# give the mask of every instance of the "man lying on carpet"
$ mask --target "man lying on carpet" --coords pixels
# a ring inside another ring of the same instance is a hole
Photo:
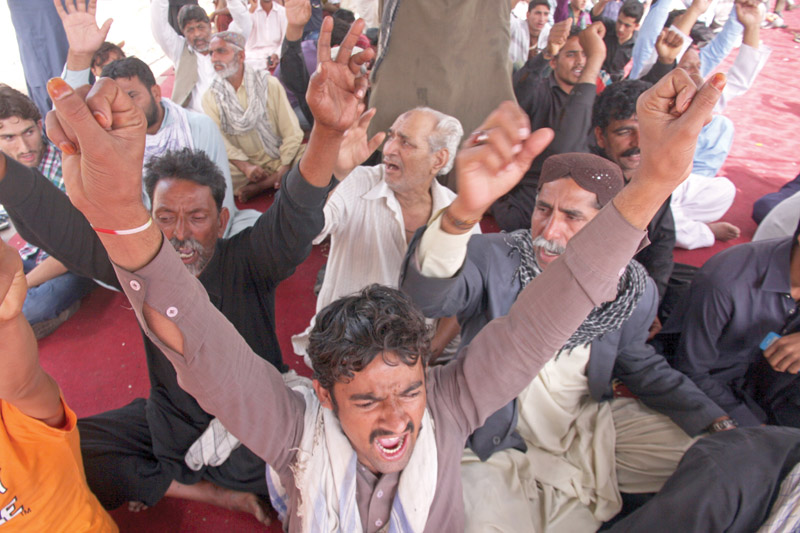
[[[90,532],[115,532],[119,529],[89,489],[84,478],[75,413],[66,405],[57,383],[39,365],[36,338],[22,311],[27,291],[27,284],[20,256],[14,248],[0,241],[0,362],[0,475],[0,528],[5,532],[62,530]],[[0,176],[5,170],[5,157],[0,157]]]
[[[312,239],[323,229],[323,206],[328,195],[331,174],[291,174],[274,203],[253,226],[228,239],[221,238],[229,213],[221,205],[225,187],[222,175],[205,154],[183,150],[151,160],[145,182],[152,197],[152,218],[182,259],[182,265],[200,281],[219,310],[232,322],[254,352],[281,372],[286,370],[275,332],[275,293],[278,283],[289,276],[310,252]],[[213,439],[212,417],[179,384],[174,370],[156,345],[144,339],[151,386],[149,399],[137,399],[127,406],[79,420],[88,483],[108,510],[130,501],[134,510],[157,503],[164,496],[192,499],[252,513],[261,521],[270,521],[262,503],[268,496],[264,462],[244,446],[220,457],[213,446],[193,445],[203,436]],[[103,282],[120,287],[104,248],[84,217],[38,173],[10,162],[8,172],[0,181],[0,195],[20,234],[44,246],[69,267]],[[332,154],[322,137],[324,130],[313,132],[308,144],[308,160],[319,161]],[[319,83],[309,95],[318,111],[339,114],[321,106],[331,105],[326,96],[327,84]],[[362,22],[346,37],[347,57],[362,28]],[[353,58],[354,66],[370,59],[371,50]],[[321,37],[326,44],[331,32],[329,24]],[[350,86],[349,97],[365,88]],[[52,214],[46,221],[40,213]]]
[[[143,151],[144,118],[112,80],[101,80],[87,96],[92,114],[82,99],[59,79],[49,83],[56,109],[47,122],[67,154],[69,197],[95,228],[106,228],[99,234],[143,328],[174,364],[182,385],[270,466],[270,492],[290,531],[380,530],[387,524],[400,531],[464,529],[459,465],[464,439],[491,413],[515,397],[598,304],[615,296],[620,273],[638,248],[649,221],[673,189],[689,172],[695,140],[725,81],[721,75],[698,91],[685,72],[679,69],[641,97],[639,119],[644,157],[641,174],[571,240],[564,255],[525,289],[506,318],[487,325],[466,350],[477,355],[426,371],[427,332],[421,315],[396,291],[376,286],[332,304],[319,316],[309,344],[316,375],[311,385],[290,378],[288,385],[274,367],[263,362],[210,302],[202,286],[185,269],[141,203],[138,172]],[[451,217],[465,227],[519,180],[526,168],[552,137],[545,129],[531,135],[526,116],[514,103],[503,103],[471,137],[458,157],[457,172],[463,204]],[[313,183],[329,181],[343,133],[359,116],[364,81],[353,73],[360,70],[343,53],[332,63],[327,46],[320,46],[320,66],[311,81],[309,102],[315,113],[314,137],[324,142],[314,160],[305,156],[291,172]]]

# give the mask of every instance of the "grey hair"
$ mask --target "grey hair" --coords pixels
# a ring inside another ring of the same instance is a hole
[[[431,154],[445,148],[448,153],[448,160],[444,167],[439,171],[438,175],[443,175],[448,173],[453,167],[459,144],[463,135],[463,127],[458,119],[429,107],[417,107],[411,112],[424,112],[430,114],[437,121],[436,125],[430,135],[428,141]]]

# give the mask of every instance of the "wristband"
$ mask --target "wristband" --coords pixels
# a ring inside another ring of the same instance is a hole
[[[108,229],[98,228],[90,224],[90,225],[95,232],[113,235],[130,235],[142,232],[149,228],[152,225],[153,221],[152,217],[149,217],[146,223],[138,227],[132,229],[122,230],[112,230]]]
[[[458,219],[449,212],[449,209],[445,209],[443,214],[448,221],[459,229],[465,230],[470,229],[476,224],[480,222],[481,218],[470,220],[462,220]]]

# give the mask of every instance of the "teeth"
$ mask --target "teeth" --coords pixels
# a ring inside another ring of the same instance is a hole
[[[191,252],[179,252],[180,257],[183,259],[191,257],[194,253],[194,251],[189,251]]]
[[[406,437],[401,437],[403,438],[385,439],[384,441],[387,445],[390,442],[395,442],[396,444],[392,447],[387,447],[382,444],[380,440],[376,440],[377,446],[385,453],[390,455],[396,453],[402,446]]]

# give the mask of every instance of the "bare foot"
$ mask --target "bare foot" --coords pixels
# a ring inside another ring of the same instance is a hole
[[[144,502],[133,501],[129,501],[128,504],[128,508],[129,512],[139,512],[148,509],[148,506],[143,503]]]
[[[739,237],[741,232],[737,226],[729,223],[720,221],[708,224],[709,227],[714,235],[716,240],[723,241],[728,241]]]
[[[242,203],[246,203],[251,199],[265,191],[273,187],[273,183],[268,183],[268,180],[263,180],[258,182],[245,184],[236,194],[238,200]]]
[[[216,489],[219,496],[219,505],[231,510],[250,513],[260,522],[266,526],[272,524],[272,518],[270,513],[271,507],[269,504],[254,494],[250,493],[235,491],[216,486]]]

